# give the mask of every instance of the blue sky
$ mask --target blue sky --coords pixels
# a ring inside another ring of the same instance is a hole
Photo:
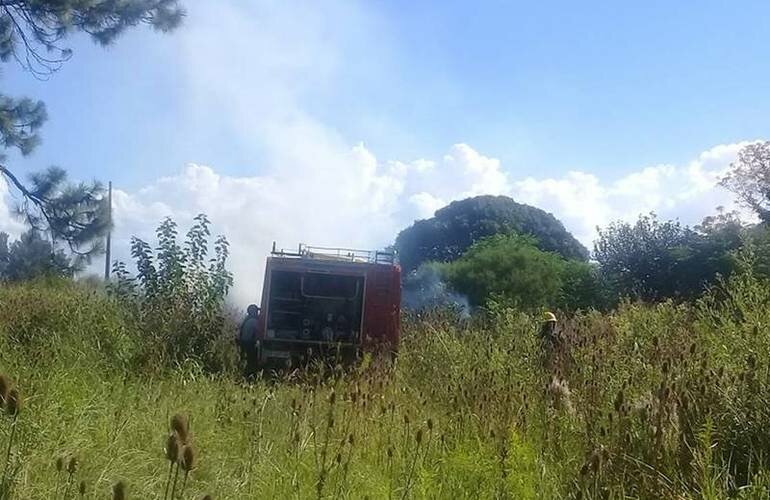
[[[520,173],[556,173],[573,167],[611,175],[659,161],[681,162],[712,145],[765,135],[770,121],[770,4],[766,2],[687,2],[594,2],[590,4],[567,2],[382,2],[358,4],[360,26],[351,25],[350,19],[328,19],[327,34],[347,59],[341,62],[333,81],[308,90],[303,100],[308,110],[351,141],[363,141],[383,158],[414,158],[442,154],[450,143],[466,142],[514,167]],[[259,171],[259,146],[232,143],[214,120],[196,125],[209,140],[188,142],[177,134],[187,128],[177,122],[186,116],[179,95],[187,75],[179,66],[176,46],[185,29],[207,22],[200,3],[188,2],[189,18],[181,32],[167,37],[145,30],[134,32],[106,51],[79,37],[75,42],[76,55],[72,62],[46,82],[38,82],[12,65],[3,66],[3,91],[45,99],[52,116],[44,131],[45,145],[24,165],[58,163],[83,176],[114,177],[128,183],[149,179],[159,171],[172,171],[189,160],[214,165],[226,172]],[[244,9],[259,30],[260,8]],[[333,34],[337,20],[344,32]],[[314,2],[296,10],[313,9]],[[197,61],[205,72],[207,60]],[[337,7],[343,17],[348,8]]]
[[[82,37],[73,38],[74,58],[48,81],[40,82],[11,63],[2,65],[3,93],[43,99],[51,116],[43,131],[44,144],[29,158],[9,160],[22,173],[57,163],[76,177],[115,181],[118,242],[134,233],[146,234],[163,214],[184,218],[197,211],[207,211],[226,234],[244,234],[244,215],[259,235],[244,239],[241,246],[262,255],[273,238],[317,243],[379,245],[389,242],[397,230],[454,198],[481,193],[506,194],[552,211],[589,246],[595,225],[653,210],[691,222],[732,201],[713,184],[744,141],[767,138],[770,119],[770,2],[484,2],[328,1],[311,2],[226,0],[221,2],[185,1],[189,15],[179,32],[166,36],[143,29],[134,30],[105,51]],[[249,268],[247,251],[235,256],[237,266]]]

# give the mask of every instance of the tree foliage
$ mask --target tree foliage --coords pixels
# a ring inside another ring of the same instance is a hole
[[[13,58],[27,70],[42,78],[56,71],[72,56],[72,51],[63,45],[64,38],[75,32],[86,32],[93,40],[102,45],[110,44],[127,29],[144,23],[160,31],[167,32],[178,26],[184,14],[177,0],[0,0],[0,60],[7,61]]]
[[[179,25],[185,13],[176,0],[0,0],[0,61],[5,62],[13,60],[36,77],[45,78],[58,70],[72,56],[72,51],[63,43],[72,33],[84,32],[100,45],[108,45],[129,28],[143,24],[163,32],[170,31]],[[24,201],[19,206],[19,210],[33,228],[39,230],[43,227],[58,239],[64,240],[74,252],[87,256],[99,251],[101,246],[92,243],[104,234],[109,224],[105,217],[102,186],[97,183],[72,185],[66,182],[66,177],[61,169],[55,168],[33,176],[29,187],[6,165],[0,165],[0,173],[22,194]],[[40,142],[40,130],[47,118],[46,108],[43,102],[25,98],[13,98],[0,93],[0,143],[4,149],[14,149],[24,156],[30,154]],[[0,162],[6,159],[0,152]]]
[[[22,155],[28,155],[41,142],[38,132],[47,118],[46,107],[42,101],[35,101],[28,98],[14,99],[0,94],[0,142],[5,149],[15,148],[19,150]],[[0,160],[5,157],[0,153]]]
[[[23,200],[17,207],[17,211],[34,231],[52,233],[56,239],[63,240],[68,246],[70,251],[82,257],[89,257],[102,249],[101,236],[109,229],[110,223],[108,215],[108,208],[103,187],[99,182],[74,184],[67,182],[67,174],[63,169],[52,167],[43,172],[31,175],[29,186],[24,186],[8,171],[0,165],[0,169],[24,194]]]
[[[739,152],[737,161],[731,164],[728,174],[722,179],[721,184],[737,195],[741,202],[756,213],[765,224],[770,223],[770,141],[749,144]]]
[[[471,246],[482,239],[496,234],[511,233],[533,236],[541,250],[556,252],[568,259],[587,260],[588,252],[564,227],[554,216],[540,209],[524,204],[520,204],[505,196],[479,196],[455,202],[437,211],[433,218],[418,221],[398,235],[395,245],[399,255],[400,262],[405,271],[411,271],[428,261],[447,262],[457,259]]]
[[[678,221],[661,221],[653,214],[641,216],[635,223],[617,222],[600,231],[595,246],[594,255],[609,283],[617,294],[643,300],[654,301],[670,298],[688,299],[700,295],[709,283],[713,283],[717,276],[727,276],[735,269],[735,263],[731,253],[742,245],[742,224],[733,213],[721,213],[715,216],[706,218],[702,224],[693,228],[681,225]]]
[[[616,304],[616,296],[607,288],[604,275],[600,267],[595,262],[585,262],[571,259],[563,261],[561,273],[561,288],[560,299],[557,303],[558,307],[570,311],[595,309],[600,310],[607,310]]]
[[[224,312],[225,298],[234,280],[226,266],[229,253],[229,244],[224,236],[218,236],[213,243],[213,255],[209,256],[210,221],[203,213],[195,217],[183,243],[178,242],[178,225],[168,217],[162,222],[156,232],[158,242],[156,248],[136,237],[132,238],[131,253],[136,265],[137,275],[132,276],[123,262],[116,262],[113,272],[115,278],[110,285],[111,293],[122,300],[133,304],[137,320],[145,340],[156,346],[157,361],[180,363],[189,358],[198,360],[211,369],[218,369],[222,359],[218,350],[227,322]]]
[[[4,281],[18,282],[43,277],[70,277],[76,272],[76,267],[62,250],[55,250],[50,241],[45,239],[33,228],[21,235],[18,241],[8,244],[8,234],[0,232],[0,279]]]
[[[484,305],[489,299],[525,310],[544,308],[568,308],[572,309],[597,307],[601,304],[597,296],[600,286],[589,282],[598,277],[589,263],[578,261],[567,261],[555,252],[544,252],[537,247],[534,238],[516,235],[496,235],[484,239],[474,245],[458,259],[443,266],[443,273],[451,288],[466,295],[473,306]]]

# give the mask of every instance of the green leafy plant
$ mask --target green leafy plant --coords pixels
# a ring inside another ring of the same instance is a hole
[[[210,222],[204,214],[197,215],[183,243],[179,244],[177,224],[169,218],[165,219],[156,230],[158,243],[154,250],[146,241],[132,237],[131,250],[137,270],[136,277],[131,277],[123,263],[117,262],[114,267],[115,279],[108,289],[117,300],[131,304],[144,343],[149,346],[147,363],[159,361],[168,366],[194,359],[210,370],[221,370],[226,362],[221,355],[223,342],[231,336],[229,330],[233,327],[224,313],[225,298],[233,282],[232,276],[226,267],[229,250],[229,244],[224,236],[217,237],[213,244],[213,256],[209,257]]]

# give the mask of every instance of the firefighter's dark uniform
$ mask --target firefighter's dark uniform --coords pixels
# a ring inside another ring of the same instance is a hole
[[[249,377],[253,376],[256,372],[257,368],[257,357],[256,346],[259,308],[254,305],[250,305],[247,310],[247,315],[240,327],[237,340],[241,355],[242,362],[245,362],[245,370],[244,374]]]

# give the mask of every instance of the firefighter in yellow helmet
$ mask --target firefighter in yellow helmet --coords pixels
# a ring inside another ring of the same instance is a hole
[[[555,360],[556,359],[559,341],[558,334],[556,330],[557,324],[557,319],[554,313],[547,311],[544,314],[539,334],[544,366],[550,370],[554,368]]]
[[[554,313],[547,311],[544,314],[540,332],[541,340],[545,342],[553,343],[555,339],[556,331],[557,319]]]

